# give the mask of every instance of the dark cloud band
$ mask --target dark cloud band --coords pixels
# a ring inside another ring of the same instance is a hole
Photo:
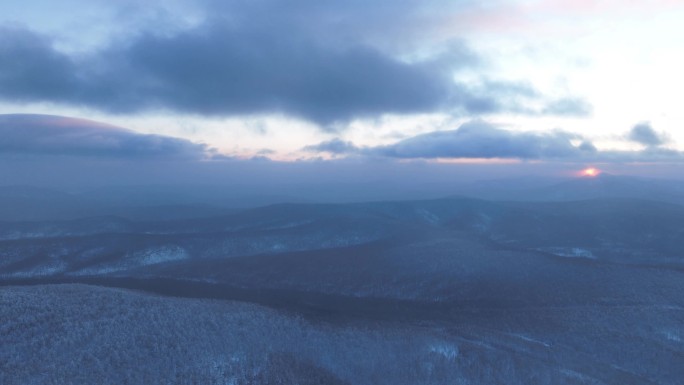
[[[400,7],[387,2],[367,8],[368,4],[327,2],[325,6],[312,6],[310,2],[288,2],[270,1],[238,2],[209,2],[213,15],[195,28],[165,34],[155,33],[154,28],[139,31],[126,41],[113,44],[85,54],[71,55],[55,49],[50,39],[26,30],[7,28],[0,30],[0,99],[12,101],[33,101],[85,106],[112,113],[131,113],[160,109],[172,112],[219,116],[266,114],[284,114],[313,121],[325,129],[358,118],[372,118],[385,114],[401,114],[443,112],[467,116],[508,112],[528,114],[588,114],[587,104],[571,100],[549,101],[529,86],[513,83],[484,81],[478,86],[453,81],[453,70],[465,67],[477,69],[483,62],[463,44],[451,44],[446,52],[422,60],[407,61],[361,36],[379,36],[383,30],[399,32],[389,27],[411,15],[420,2],[410,2]],[[531,100],[543,105],[540,110],[530,110],[520,106]],[[368,15],[376,27],[364,26],[354,18]],[[385,40],[398,40],[400,36],[384,36]],[[353,31],[372,28],[361,34]],[[335,10],[332,18],[328,6]],[[390,21],[382,15],[393,15]]]
[[[51,155],[136,160],[145,159],[168,160],[200,160],[211,156],[213,151],[205,145],[167,136],[142,134],[116,127],[88,120],[47,115],[29,115],[14,114],[0,116],[0,155],[15,154],[33,156]]]

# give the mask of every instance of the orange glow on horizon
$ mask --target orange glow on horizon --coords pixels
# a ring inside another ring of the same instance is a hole
[[[588,177],[595,177],[601,174],[601,172],[599,169],[592,167],[588,167],[590,168],[583,169],[580,173],[581,176]]]

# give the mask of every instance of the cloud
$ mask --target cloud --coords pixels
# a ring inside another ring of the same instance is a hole
[[[333,154],[350,154],[358,152],[359,148],[349,141],[344,141],[338,138],[336,138],[331,140],[322,142],[318,144],[306,146],[301,150],[308,152],[318,153],[325,152]]]
[[[656,132],[649,123],[640,123],[635,125],[628,134],[627,137],[630,140],[648,147],[655,147],[660,146],[669,142],[669,138],[665,134]]]
[[[456,130],[431,132],[406,139],[391,145],[372,148],[368,151],[374,154],[397,158],[506,158],[529,159],[566,158],[578,156],[595,150],[591,144],[584,141],[584,145],[574,145],[573,141],[582,140],[581,136],[561,131],[555,131],[547,133],[527,132],[516,132],[505,130],[481,121],[475,121],[464,124]]]
[[[547,98],[531,85],[523,82],[486,80],[476,85],[462,85],[462,89],[454,90],[451,101],[454,106],[452,110],[454,115],[467,116],[477,116],[501,113],[510,113],[531,116],[564,116],[585,117],[591,115],[593,108],[589,102],[579,97],[566,97],[555,99]]]
[[[680,151],[663,148],[654,147],[650,147],[643,150],[637,151],[606,150],[595,153],[597,155],[587,160],[592,161],[611,163],[680,163],[684,161],[684,153]]]
[[[167,160],[198,160],[213,156],[213,150],[202,144],[195,143],[182,139],[158,135],[141,134],[121,128],[88,120],[48,115],[11,114],[0,116],[0,155],[27,155],[31,156],[42,155],[77,156],[113,159],[130,159],[137,160],[144,159]]]
[[[567,116],[589,116],[593,111],[593,107],[586,100],[579,98],[562,98],[550,101],[540,112],[544,115]]]
[[[53,49],[49,40],[43,37],[22,29],[0,28],[0,95],[9,100],[16,101],[49,100],[58,100],[71,101],[74,97],[73,92],[78,87],[77,68],[69,57],[58,52]]]
[[[370,5],[359,1],[314,3],[305,1],[207,2],[206,19],[187,29],[156,31],[154,24],[129,36],[127,40],[113,40],[108,46],[76,54],[59,51],[50,38],[27,30],[7,28],[0,30],[0,99],[11,101],[46,102],[89,107],[110,113],[132,113],[161,110],[209,116],[231,116],[265,114],[285,114],[314,122],[324,129],[330,129],[357,118],[374,118],[384,114],[402,114],[446,112],[469,116],[509,112],[538,114],[519,108],[522,102],[532,100],[545,102],[544,97],[530,87],[518,84],[487,81],[477,87],[453,81],[453,71],[464,68],[477,69],[486,62],[461,42],[440,43],[443,49],[419,59],[407,59],[407,52],[413,52],[401,42],[421,35],[419,27],[427,28],[431,21],[444,17],[443,9],[415,1],[401,3],[382,1]],[[448,6],[450,14],[477,6],[476,2],[460,1]],[[547,108],[544,113],[570,113],[571,109]]]
[[[541,160],[547,162],[558,162],[653,163],[676,163],[684,161],[684,152],[652,146],[640,151],[628,151],[604,149],[600,150],[588,139],[578,134],[564,131],[536,132],[522,132],[505,130],[480,120],[464,123],[457,130],[438,131],[430,132],[401,140],[393,144],[373,147],[360,147],[351,142],[336,139],[305,147],[304,151],[318,153],[322,152],[339,155],[349,155],[365,157],[380,157],[392,159],[495,159]]]
[[[41,101],[90,106],[109,112],[128,113],[162,108],[180,112],[208,115],[239,115],[265,113],[283,113],[325,124],[384,113],[409,113],[438,110],[447,103],[451,90],[444,73],[434,71],[429,63],[405,63],[372,48],[360,46],[340,49],[316,44],[301,37],[278,31],[264,32],[213,24],[170,37],[145,34],[125,46],[115,47],[84,58],[72,58],[55,50],[46,38],[25,31],[5,30],[0,39],[0,98],[15,101]]]
[[[347,46],[361,44],[381,48],[382,50],[411,48],[417,44],[425,45],[427,39],[444,39],[443,26],[454,20],[453,15],[465,15],[475,9],[488,7],[477,1],[469,0],[456,0],[447,2],[440,0],[410,0],[398,2],[393,0],[375,0],[371,2],[360,0],[339,1],[335,0],[321,0],[314,2],[307,0],[209,0],[207,10],[213,15],[225,16],[233,23],[240,20],[245,20],[256,26],[266,26],[270,30],[306,35],[317,42],[337,46]]]
[[[228,28],[221,25],[213,25],[169,38],[148,35],[140,39],[118,55],[127,59],[138,78],[148,80],[141,93],[145,98],[128,107],[156,104],[176,110],[213,115],[229,114],[284,113],[305,118],[323,124],[389,112],[410,113],[439,109],[448,99],[450,91],[443,73],[433,71],[428,63],[404,63],[369,47],[358,46],[341,49],[319,45],[293,34],[275,35],[272,30],[267,34],[247,28],[241,29]],[[111,79],[119,76],[115,69],[111,69]]]

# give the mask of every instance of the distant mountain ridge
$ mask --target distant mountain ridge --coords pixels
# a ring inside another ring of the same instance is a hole
[[[217,186],[170,185],[166,186],[123,186],[68,193],[53,189],[25,186],[0,186],[0,221],[39,221],[76,219],[91,216],[102,216],[113,215],[135,220],[159,220],[214,216],[218,214],[282,203],[310,203],[325,202],[324,195],[319,196],[301,189],[283,188],[277,193],[271,193],[272,189],[237,186]],[[453,196],[466,197],[496,201],[569,201],[602,198],[630,198],[684,204],[684,181],[641,178],[615,175],[603,173],[595,177],[557,178],[535,177],[488,180],[449,189]],[[366,201],[376,203],[386,201],[373,192]],[[328,202],[351,203],[333,199]],[[426,199],[409,198],[401,201]],[[358,201],[364,201],[362,193]],[[433,195],[428,194],[430,199],[436,199]],[[391,201],[398,201],[392,196]]]
[[[460,192],[464,195],[475,196],[493,200],[542,201],[564,201],[583,200],[599,198],[633,198],[684,204],[684,181],[654,179],[615,175],[603,173],[593,177],[578,177],[561,180],[553,179],[546,182],[542,179],[532,178],[520,183],[520,179],[507,179],[475,184]]]
[[[684,289],[684,205],[630,197],[593,197],[614,183],[596,179],[579,185],[591,200],[516,200],[510,193],[501,201],[462,197],[423,200],[350,203],[283,203],[227,212],[202,209],[190,210],[191,217],[172,214],[179,206],[158,206],[144,215],[102,215],[66,220],[0,221],[0,310],[9,322],[2,327],[10,342],[4,361],[32,370],[45,360],[58,369],[69,364],[78,376],[83,365],[92,365],[92,357],[107,357],[97,368],[119,374],[119,365],[110,365],[110,358],[124,359],[134,368],[145,356],[169,355],[159,366],[160,378],[178,381],[174,357],[201,357],[215,342],[228,343],[210,363],[213,369],[220,362],[244,366],[244,357],[233,361],[236,337],[242,347],[254,352],[254,368],[272,368],[259,374],[273,383],[298,383],[281,379],[281,374],[328,384],[358,371],[358,365],[341,368],[320,355],[321,338],[329,335],[329,350],[357,361],[372,345],[377,357],[367,366],[374,374],[354,383],[378,383],[378,362],[395,368],[400,357],[426,374],[453,373],[451,379],[431,377],[431,383],[457,383],[466,372],[470,383],[546,383],[679,383],[682,376],[684,301],[681,294]],[[93,352],[76,362],[63,354],[68,340]],[[366,334],[390,326],[398,331],[393,340],[402,343],[390,349],[385,345],[388,335]],[[50,202],[43,193],[27,194],[19,189],[4,197]],[[133,359],[120,348],[121,335],[129,336],[126,347],[140,353]],[[182,348],[198,340],[208,343],[193,351]],[[236,301],[258,304],[270,308],[236,307]],[[282,315],[297,322],[271,326]],[[238,312],[252,317],[226,322]],[[357,332],[340,342],[339,336],[355,328]],[[72,199],[56,193],[53,202]],[[301,353],[309,351],[311,360],[301,361]],[[574,191],[571,185],[550,190]],[[303,330],[292,338],[286,336],[293,330]],[[521,191],[539,187],[528,183]],[[224,373],[235,373],[228,365]]]
[[[0,274],[18,275],[49,274],[99,274],[137,270],[146,271],[164,263],[183,264],[189,272],[195,263],[208,260],[220,261],[232,258],[349,248],[381,242],[391,248],[404,244],[409,246],[424,239],[465,239],[476,242],[488,242],[507,249],[545,253],[562,257],[588,258],[623,263],[666,263],[684,266],[684,206],[668,203],[623,198],[560,202],[497,202],[467,198],[447,198],[421,201],[374,202],[347,204],[278,204],[211,217],[147,221],[138,221],[112,216],[104,216],[65,221],[0,222]]]

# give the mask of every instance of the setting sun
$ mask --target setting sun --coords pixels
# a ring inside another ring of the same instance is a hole
[[[581,171],[581,176],[590,177],[594,177],[598,176],[601,172],[600,170],[596,168],[590,167],[591,168],[587,168]]]

